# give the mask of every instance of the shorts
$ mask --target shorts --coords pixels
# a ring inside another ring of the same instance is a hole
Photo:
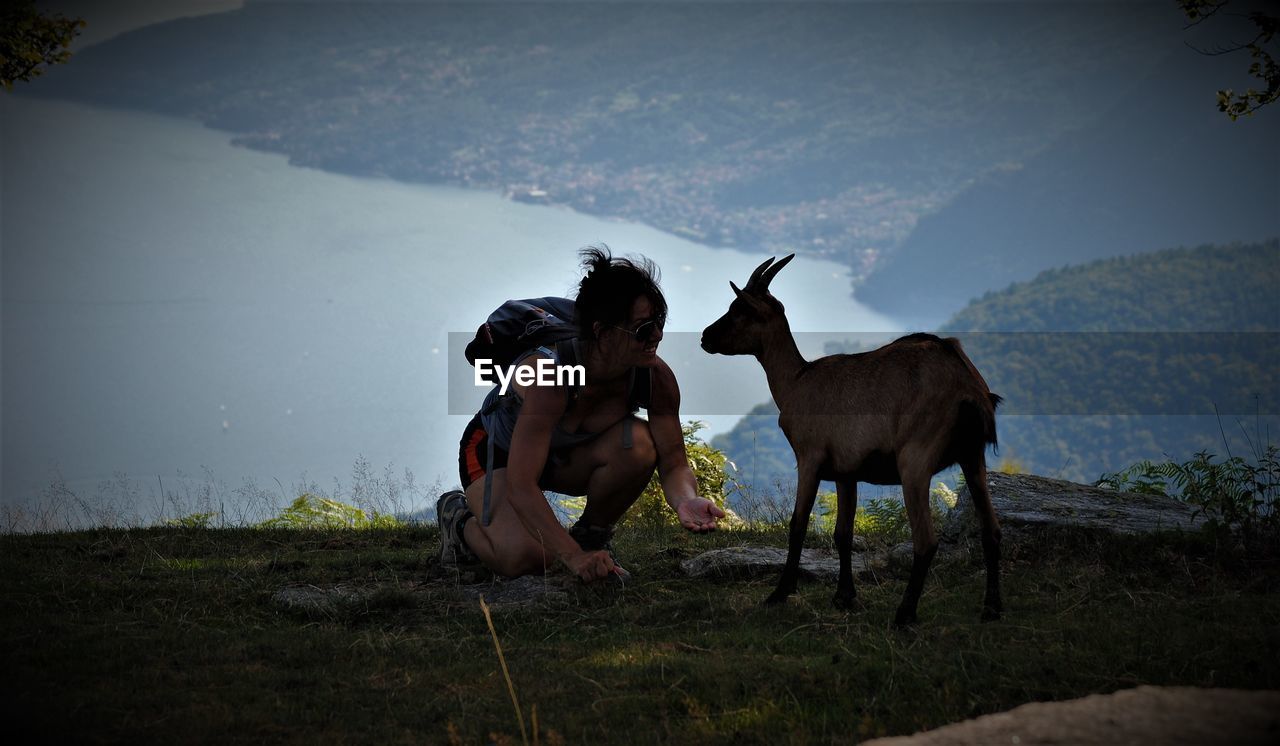
[[[465,428],[459,446],[459,470],[460,482],[464,491],[477,480],[483,479],[488,469],[488,434],[483,427],[478,413]],[[567,449],[556,449],[551,452],[548,462],[539,478],[539,486],[543,489],[550,489],[544,485],[548,476],[548,468],[553,464],[562,464],[567,462]],[[509,452],[495,444],[493,451],[493,469],[507,468]]]
[[[464,490],[473,482],[485,476],[487,465],[487,456],[488,436],[482,425],[479,414],[476,414],[465,428],[459,446],[459,470],[460,482]],[[502,468],[506,466],[509,454],[506,450],[495,446],[494,451],[495,468]]]

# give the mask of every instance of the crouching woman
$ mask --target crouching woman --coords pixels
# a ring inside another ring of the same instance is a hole
[[[487,417],[477,414],[466,427],[460,445],[460,475],[464,490],[445,493],[437,503],[444,564],[477,560],[495,573],[508,577],[547,572],[561,566],[586,582],[626,573],[615,561],[610,543],[615,525],[638,499],[657,468],[664,495],[684,528],[694,532],[713,531],[725,513],[708,499],[696,495],[696,480],[687,460],[679,417],[680,392],[673,371],[657,354],[668,309],[651,261],[614,258],[605,250],[590,248],[581,252],[585,271],[577,293],[578,361],[585,369],[585,384],[521,385],[514,376],[507,393]],[[545,498],[543,490],[586,497],[585,509],[577,523],[565,530]],[[534,351],[517,364],[535,367],[548,354]],[[483,514],[487,481],[489,523],[474,518]],[[648,410],[648,421],[634,416],[642,406]]]

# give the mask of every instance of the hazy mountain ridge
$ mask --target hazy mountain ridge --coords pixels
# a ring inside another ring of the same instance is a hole
[[[1108,81],[1148,69],[1178,24],[1163,8],[984,5],[794,4],[445,4],[251,3],[240,11],[160,24],[87,50],[32,92],[187,116],[236,133],[240,144],[287,154],[293,163],[344,172],[486,188],[651,224],[713,245],[825,255],[865,271],[910,233],[918,218],[957,196],[979,175],[1026,160],[1064,133],[1087,124],[1120,94]]]
[[[986,290],[1031,278],[1049,268],[1170,246],[1263,240],[1280,234],[1280,120],[1271,110],[1233,123],[1207,105],[1208,93],[1223,85],[1232,69],[1220,59],[1176,54],[1097,122],[1065,136],[1020,168],[992,173],[941,210],[923,218],[902,245],[856,291],[858,299],[890,313],[910,317],[951,312]],[[1195,97],[1185,95],[1188,90],[1207,92]]]
[[[1174,249],[1106,260],[1047,272],[971,303],[940,330],[961,335],[967,351],[994,390],[1007,399],[999,418],[1000,454],[992,463],[1005,459],[1028,472],[1088,481],[1142,459],[1187,458],[1200,449],[1223,455],[1225,436],[1236,456],[1265,444],[1280,421],[1275,415],[1280,352],[1262,332],[1280,332],[1280,239],[1259,243]],[[777,424],[777,408],[771,402],[758,406],[731,431],[712,440],[739,468],[741,477],[759,483],[794,480],[794,458]],[[1171,414],[1212,412],[1216,406],[1229,413],[1221,418]],[[1241,410],[1250,411],[1254,393],[1261,417],[1241,417]],[[858,350],[829,344],[828,353]],[[1238,390],[1240,382],[1258,384],[1257,390]],[[1234,394],[1232,406],[1213,397]]]
[[[989,292],[960,311],[942,329],[946,332],[1004,331],[1013,332],[1066,331],[1147,332],[1280,332],[1280,297],[1275,290],[1280,280],[1280,238],[1257,243],[1184,247],[1101,260],[1085,264],[1044,271],[1030,281],[1013,284],[1001,292]]]

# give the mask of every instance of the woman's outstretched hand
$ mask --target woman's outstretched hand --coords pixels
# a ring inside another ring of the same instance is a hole
[[[691,497],[681,502],[677,508],[677,512],[681,525],[688,530],[695,533],[702,533],[716,530],[718,526],[717,520],[725,517],[725,512],[709,499],[698,497]]]

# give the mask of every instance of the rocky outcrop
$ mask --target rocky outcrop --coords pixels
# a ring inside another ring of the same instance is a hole
[[[1280,742],[1280,692],[1180,687],[1174,688],[1143,686],[1106,695],[1093,695],[1069,701],[1028,703],[1003,713],[989,715],[908,736],[867,740],[866,746],[966,746],[970,744],[1018,744],[1022,746],[1065,744],[1088,746],[1118,744],[1162,744],[1170,746],[1264,746]]]
[[[1117,533],[1150,533],[1160,531],[1197,530],[1204,524],[1203,516],[1194,516],[1194,507],[1170,497],[1118,491],[1032,475],[988,473],[989,492],[1004,533],[1039,527],[1081,527]],[[977,530],[972,501],[967,488],[960,489],[956,507],[944,523],[942,535],[952,538],[969,535]]]
[[[1093,529],[1116,533],[1142,533],[1197,530],[1205,523],[1192,506],[1172,498],[1111,490],[1071,482],[1023,474],[989,473],[988,480],[990,494],[1005,537],[1033,528],[1073,527]],[[740,546],[708,551],[681,563],[682,571],[693,577],[726,577],[737,578],[775,575],[781,571],[786,555],[785,548]],[[971,499],[967,487],[960,489],[956,506],[943,520],[939,531],[944,554],[957,548],[978,532]],[[912,543],[901,543],[884,552],[867,552],[861,537],[855,537],[854,573],[867,576],[886,568],[909,569],[912,562]],[[809,577],[834,582],[838,573],[838,562],[833,551],[806,550],[802,552],[801,573]]]

